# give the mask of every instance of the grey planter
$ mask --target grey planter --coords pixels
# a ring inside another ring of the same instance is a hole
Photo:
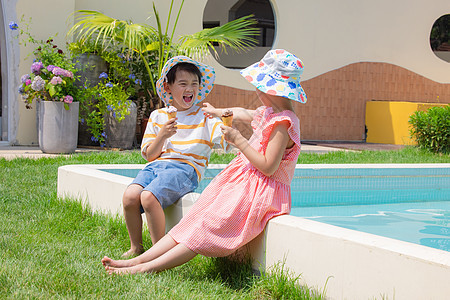
[[[37,101],[37,112],[38,134],[39,146],[42,152],[57,154],[62,153],[66,154],[75,152],[77,146],[78,130],[79,102],[74,102],[69,105],[69,110],[65,110],[63,102],[45,101]]]
[[[129,109],[130,114],[125,117],[121,122],[117,121],[112,115],[111,113],[105,115],[105,132],[107,136],[106,139],[106,147],[110,148],[131,149],[133,148],[133,142],[135,141],[136,133],[137,107],[135,103],[131,102]]]

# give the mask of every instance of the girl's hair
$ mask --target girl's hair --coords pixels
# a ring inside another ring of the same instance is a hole
[[[178,70],[182,70],[192,74],[197,75],[200,84],[202,75],[198,67],[193,64],[185,62],[180,62],[171,68],[168,72],[166,76],[167,80],[167,83],[171,84],[175,82],[176,77],[176,73]]]

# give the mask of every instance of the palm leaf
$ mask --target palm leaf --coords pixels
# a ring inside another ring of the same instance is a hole
[[[154,40],[154,37],[156,33],[155,29],[148,25],[144,24],[134,24],[130,22],[120,20],[109,17],[97,11],[85,10],[79,10],[76,13],[74,26],[69,30],[68,35],[73,37],[83,43],[94,38],[96,44],[100,43],[105,50],[109,45],[115,41],[119,42],[126,46],[130,49],[134,49],[138,51],[143,51],[148,43]]]
[[[199,57],[203,57],[209,53],[209,49],[212,49],[217,57],[217,52],[212,44],[215,42],[219,44],[220,48],[226,52],[228,47],[237,52],[243,51],[256,45],[257,41],[254,37],[259,35],[259,29],[252,27],[258,22],[249,15],[229,22],[221,26],[203,30],[191,35],[185,35],[180,38],[181,42],[180,49],[189,55]]]

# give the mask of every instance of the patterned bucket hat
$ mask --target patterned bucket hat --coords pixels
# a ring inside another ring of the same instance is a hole
[[[158,96],[163,100],[166,105],[170,105],[172,103],[173,99],[172,95],[166,92],[164,88],[163,84],[166,79],[167,74],[170,69],[177,64],[183,62],[191,63],[198,67],[202,75],[197,98],[194,102],[194,105],[204,100],[211,91],[213,87],[215,79],[215,72],[213,67],[195,61],[188,57],[184,56],[177,56],[168,60],[164,66],[162,70],[161,76],[158,80],[156,84],[156,88]]]
[[[240,71],[242,76],[264,93],[285,97],[301,103],[306,103],[307,99],[306,95],[300,84],[300,77],[303,72],[303,62],[294,55],[283,49],[269,50],[264,57],[258,62]]]

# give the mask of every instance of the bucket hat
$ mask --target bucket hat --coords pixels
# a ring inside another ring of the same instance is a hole
[[[264,93],[285,97],[301,103],[306,103],[307,99],[306,95],[300,84],[300,77],[303,72],[303,64],[301,60],[294,55],[283,49],[269,50],[264,57],[258,62],[240,71],[242,76]]]
[[[211,91],[213,87],[215,79],[215,73],[214,68],[205,64],[195,61],[189,57],[183,56],[175,56],[167,61],[162,70],[161,75],[156,84],[156,88],[158,96],[162,99],[167,106],[171,104],[173,100],[172,94],[166,92],[163,84],[166,79],[167,74],[172,67],[179,63],[183,62],[190,63],[196,66],[200,71],[202,75],[201,81],[199,87],[199,92],[197,98],[194,102],[194,105],[204,100]]]

